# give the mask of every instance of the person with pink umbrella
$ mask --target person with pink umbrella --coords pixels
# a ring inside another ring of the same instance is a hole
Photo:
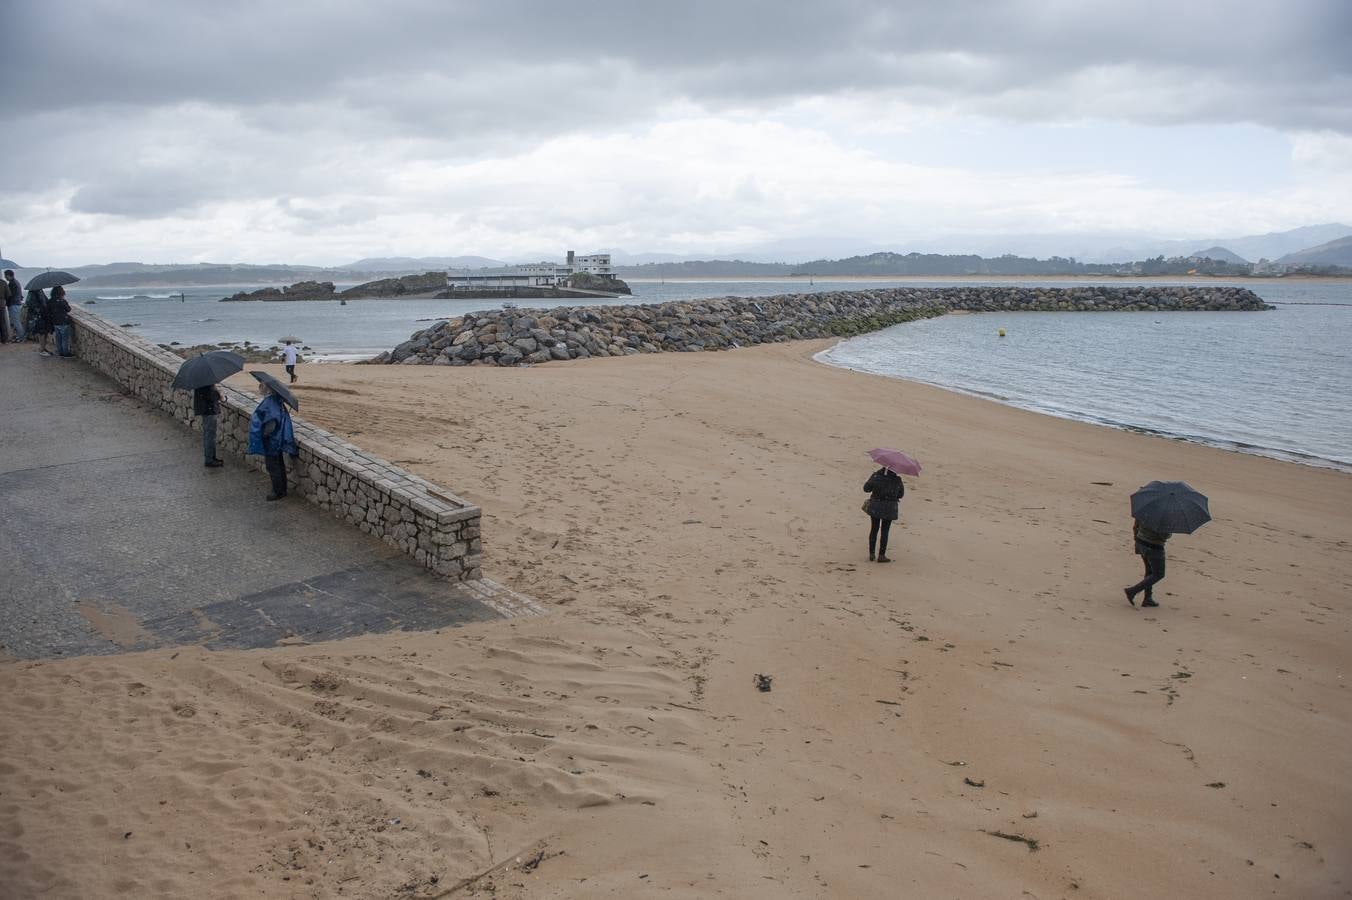
[[[882,467],[871,475],[864,485],[864,491],[870,493],[870,499],[863,504],[863,510],[870,516],[871,524],[869,535],[869,560],[884,564],[892,561],[886,554],[891,523],[899,518],[899,503],[904,494],[904,486],[899,473],[918,475],[921,469],[919,462],[899,450],[876,448],[869,451],[869,456]]]

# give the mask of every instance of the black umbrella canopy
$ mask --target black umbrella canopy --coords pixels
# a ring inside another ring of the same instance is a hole
[[[171,385],[172,390],[190,390],[218,383],[243,369],[245,362],[242,356],[232,352],[219,350],[208,352],[187,360],[181,365]]]
[[[25,286],[25,290],[45,290],[60,285],[74,284],[80,280],[77,276],[63,271],[47,271],[36,276],[29,280]]]
[[[1208,498],[1184,482],[1152,481],[1131,495],[1131,511],[1134,518],[1149,529],[1164,534],[1191,534],[1211,519]]]
[[[299,404],[297,399],[288,387],[275,377],[266,372],[251,370],[250,374],[261,383],[266,384],[273,392],[277,393],[286,404],[297,410],[299,409]]]

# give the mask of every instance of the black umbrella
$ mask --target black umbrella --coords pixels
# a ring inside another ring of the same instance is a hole
[[[72,284],[80,280],[77,276],[63,271],[47,271],[29,280],[25,286],[25,290],[45,290],[60,285]]]
[[[229,351],[218,350],[207,352],[185,361],[180,367],[171,385],[171,389],[190,390],[215,384],[242,370],[245,362],[242,356]]]
[[[1181,533],[1190,534],[1211,519],[1207,497],[1183,482],[1152,481],[1131,495],[1131,511],[1134,518],[1150,530],[1165,534]]]
[[[260,382],[267,385],[273,392],[277,393],[286,404],[297,410],[299,409],[299,404],[297,399],[287,386],[275,377],[268,373],[254,370],[249,373]]]

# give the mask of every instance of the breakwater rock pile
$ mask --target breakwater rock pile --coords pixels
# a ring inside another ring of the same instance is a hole
[[[374,358],[371,363],[441,365],[514,365],[653,352],[686,352],[724,349],[761,343],[862,334],[902,322],[958,311],[1242,311],[1271,309],[1260,298],[1245,288],[1140,286],[1059,288],[1002,286],[994,287],[905,288],[781,295],[751,298],[727,297],[656,304],[492,310],[444,321],[416,333],[399,346]]]

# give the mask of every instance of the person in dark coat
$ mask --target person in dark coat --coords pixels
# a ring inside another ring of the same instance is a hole
[[[260,382],[259,391],[263,397],[251,419],[248,446],[248,453],[262,455],[271,481],[271,491],[266,498],[269,502],[279,500],[287,496],[287,480],[284,453],[294,457],[298,455],[291,418],[284,402],[264,383]]]
[[[216,452],[216,440],[219,409],[222,399],[217,385],[212,384],[197,388],[193,392],[193,413],[202,419],[203,450],[205,467],[223,467],[223,461],[218,458]]]
[[[39,352],[43,355],[50,356],[47,346],[47,338],[54,332],[47,315],[48,299],[43,290],[29,290],[25,304],[25,311],[27,315],[27,321],[26,330],[28,335],[36,337],[39,342]]]
[[[1153,598],[1153,587],[1165,577],[1166,565],[1165,543],[1171,535],[1154,531],[1136,520],[1133,531],[1135,553],[1142,557],[1145,568],[1145,576],[1139,583],[1123,589],[1128,600],[1134,607],[1136,595],[1145,592],[1141,607],[1155,607],[1159,605]]]
[[[869,560],[884,563],[892,562],[886,554],[889,533],[892,522],[899,518],[899,502],[904,494],[904,485],[899,475],[884,467],[874,472],[865,483],[864,490],[872,495],[864,506],[871,520],[869,536]]]
[[[63,286],[57,285],[52,290],[51,296],[47,303],[47,320],[55,335],[55,343],[58,356],[65,358],[70,358],[74,355],[71,350],[70,338],[71,332],[70,306]]]

